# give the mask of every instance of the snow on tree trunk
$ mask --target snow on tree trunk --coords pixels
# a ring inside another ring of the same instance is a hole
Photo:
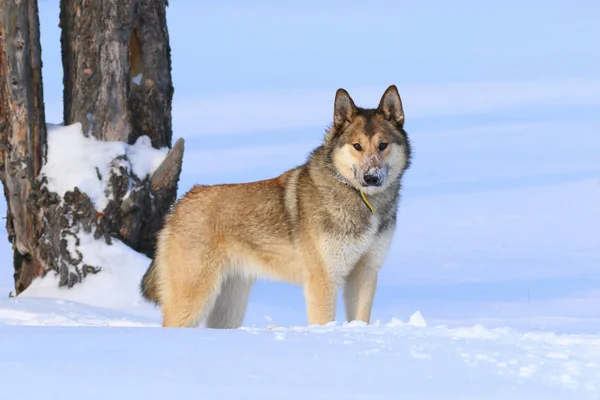
[[[20,1],[0,0],[2,16],[0,66],[2,96],[0,114],[2,164],[0,170],[8,205],[7,230],[15,252],[15,285],[17,294],[25,290],[35,277],[53,271],[59,278],[59,286],[71,287],[91,273],[101,273],[103,265],[86,263],[91,259],[98,261],[98,257],[86,257],[81,240],[92,237],[109,245],[116,238],[135,250],[152,258],[156,235],[162,224],[162,218],[176,198],[184,148],[182,138],[171,147],[171,106],[173,91],[171,79],[170,52],[166,18],[166,2],[153,0],[61,0],[62,53],[64,72],[64,127],[57,127],[47,132],[44,120],[40,63],[39,26],[36,0]]]
[[[24,0],[18,1],[0,0],[0,174],[7,203],[7,219],[6,224],[9,240],[12,244],[14,256],[14,275],[16,292],[23,291],[45,266],[38,243],[43,225],[40,215],[37,199],[39,186],[36,180],[44,161],[46,148],[46,132],[41,71],[41,51],[39,43],[39,26],[37,0]]]

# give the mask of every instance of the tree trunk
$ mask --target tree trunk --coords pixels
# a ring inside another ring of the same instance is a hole
[[[7,203],[7,216],[6,227],[14,255],[14,274],[16,293],[24,290],[46,265],[42,258],[38,244],[43,225],[41,221],[37,201],[39,185],[36,181],[45,158],[46,146],[46,136],[41,69],[41,50],[39,42],[39,26],[37,0],[0,0],[0,174]]]
[[[170,146],[172,137],[171,122],[171,106],[173,93],[169,39],[166,23],[166,0],[61,0],[60,25],[62,29],[62,52],[64,71],[64,124],[82,123],[84,132],[102,140],[115,140],[133,143],[142,135],[150,136],[154,148]]]
[[[0,0],[2,23],[0,30],[0,86],[2,98],[0,104],[0,173],[8,205],[7,230],[14,249],[16,294],[22,293],[36,276],[53,271],[59,275],[59,286],[70,287],[84,279],[87,274],[101,272],[103,265],[86,265],[78,246],[81,232],[90,233],[109,244],[112,238],[118,238],[135,250],[153,256],[156,235],[162,224],[162,219],[176,198],[184,148],[181,138],[172,147],[171,108],[173,89],[171,79],[170,51],[166,19],[166,0],[61,0],[62,53],[64,72],[64,125],[81,123],[84,135],[105,141],[120,141],[132,144],[146,135],[154,148],[170,148],[166,158],[152,175],[136,176],[127,155],[122,155],[113,160],[105,189],[110,200],[104,209],[97,210],[87,194],[75,187],[62,197],[48,189],[47,179],[41,171],[45,160],[47,142],[43,108],[37,0]]]
[[[61,0],[60,25],[62,29],[61,43],[64,72],[64,124],[81,123],[85,134],[107,141],[123,141],[132,144],[142,136],[148,136],[154,148],[171,147],[172,133],[171,113],[173,91],[169,39],[166,21],[166,0]],[[100,224],[104,234],[117,237],[136,250],[153,257],[156,233],[162,224],[162,217],[175,200],[183,155],[183,141],[181,138],[152,178],[136,177],[123,169],[110,178],[114,198],[105,209]],[[131,190],[131,181],[135,182],[135,189]]]

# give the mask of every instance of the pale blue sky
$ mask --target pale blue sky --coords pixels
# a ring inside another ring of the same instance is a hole
[[[396,241],[384,268],[374,311],[375,318],[405,317],[420,308],[428,319],[443,321],[482,321],[519,327],[598,330],[600,320],[600,111],[600,53],[598,49],[600,3],[555,1],[445,2],[440,0],[419,2],[299,1],[171,1],[167,12],[173,57],[174,101],[174,137],[186,138],[186,154],[180,187],[182,194],[195,183],[240,182],[273,176],[303,161],[308,151],[317,145],[331,117],[334,92],[339,87],[347,88],[358,105],[375,106],[382,92],[392,83],[397,85],[404,102],[407,129],[415,146],[414,165],[406,176]],[[58,23],[58,1],[41,1],[43,75],[48,122],[61,121],[62,79]],[[303,304],[300,289],[278,284],[261,284],[254,293],[248,320],[261,324],[263,309],[284,323],[302,323]],[[8,287],[12,273],[7,243],[1,245],[5,268],[0,269],[0,286]]]

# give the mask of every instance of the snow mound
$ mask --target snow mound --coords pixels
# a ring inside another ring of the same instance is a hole
[[[169,149],[165,148],[158,150],[153,148],[148,137],[142,136],[132,145],[122,142],[113,142],[101,141],[91,136],[84,137],[81,123],[76,123],[67,126],[47,124],[48,138],[48,148],[47,161],[40,173],[48,179],[47,185],[49,190],[58,194],[63,198],[65,193],[77,187],[88,195],[98,211],[102,211],[110,199],[106,193],[111,170],[116,170],[120,166],[124,166],[135,174],[138,178],[143,179],[154,172],[162,162],[166,156]]]
[[[36,298],[29,296],[21,296],[14,298],[0,300],[0,326],[35,326],[96,327],[157,327],[161,326],[158,312],[150,308],[128,311],[100,308],[62,299],[55,292],[56,299]],[[71,297],[67,295],[61,297]]]
[[[116,309],[132,308],[144,303],[139,293],[139,284],[143,275],[150,264],[151,260],[146,256],[135,251],[114,237],[111,245],[106,244],[103,239],[97,240],[90,233],[78,232],[80,243],[78,249],[81,253],[85,264],[102,266],[102,270],[96,274],[87,274],[84,283],[75,285],[71,288],[59,287],[59,278],[51,271],[46,276],[34,279],[30,286],[20,294],[18,298],[31,297],[39,297],[54,298],[75,301],[88,305]]]
[[[389,325],[390,327],[407,326],[411,326],[423,328],[427,327],[427,323],[420,311],[416,311],[415,313],[411,315],[408,322],[406,323],[401,320],[397,318],[393,318]]]

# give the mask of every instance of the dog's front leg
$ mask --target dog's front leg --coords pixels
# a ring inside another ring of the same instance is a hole
[[[324,268],[312,269],[307,275],[304,285],[304,294],[306,302],[308,321],[309,325],[322,325],[335,320],[335,311],[337,292],[337,287],[332,279]]]
[[[344,298],[346,314],[346,318],[348,322],[355,320],[363,321],[370,324],[370,318],[372,306],[377,284],[378,269],[374,268],[363,260],[360,261],[352,271],[346,280],[344,288]]]
[[[379,270],[382,266],[389,251],[393,238],[395,226],[394,224],[378,236],[371,247],[360,259],[357,264],[346,278],[344,289],[344,298],[347,321],[357,320],[370,323],[371,311],[376,290]]]

